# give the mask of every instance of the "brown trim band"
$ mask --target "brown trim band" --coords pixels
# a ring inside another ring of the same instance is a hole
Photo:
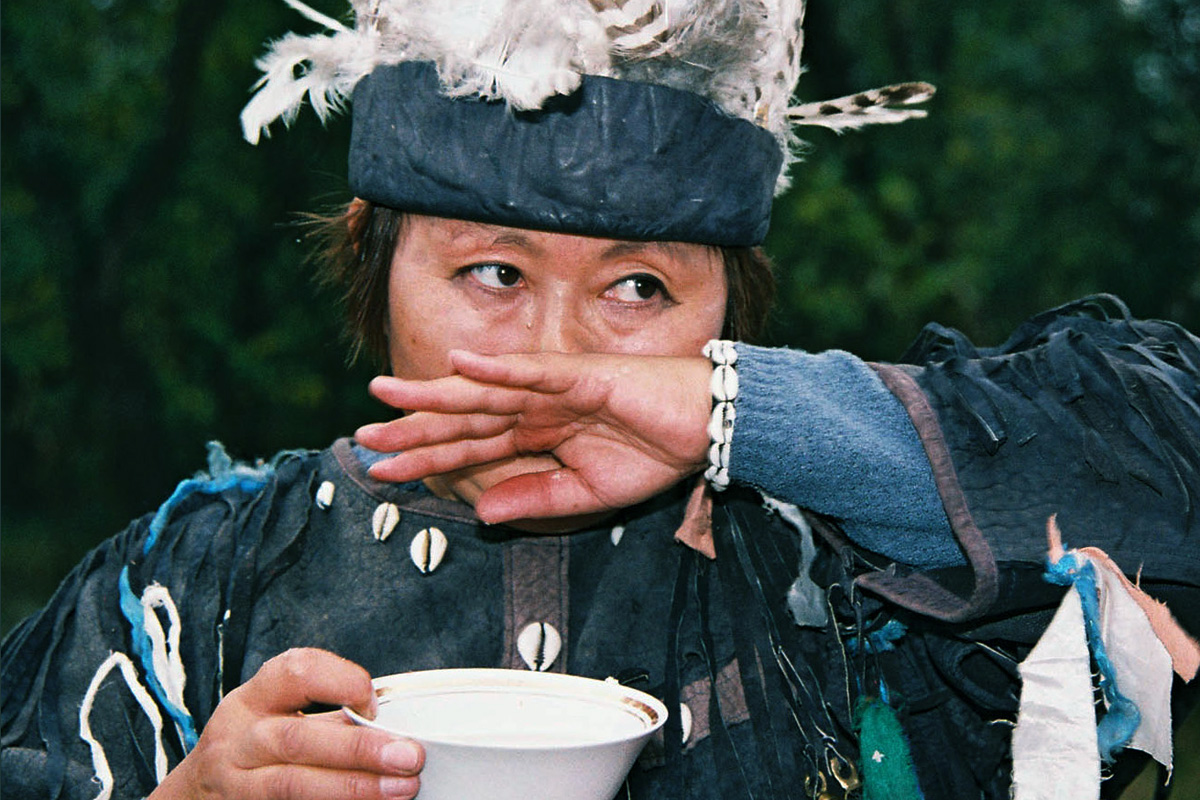
[[[738,661],[734,659],[716,674],[716,693],[721,719],[726,726],[731,726],[747,721],[750,715],[741,679]],[[708,676],[683,686],[680,693],[681,701],[688,706],[692,716],[692,729],[685,743],[685,751],[689,750],[711,734],[710,706],[714,683]]]
[[[569,644],[569,536],[533,536],[524,538],[515,538],[505,543],[503,550],[506,614],[504,645],[508,669],[526,669],[527,665],[518,651],[517,640],[524,628],[532,623],[543,623],[553,626],[561,636],[561,650],[547,670],[555,672],[566,672]]]
[[[968,599],[950,591],[925,574],[915,573],[901,576],[891,570],[865,574],[856,579],[857,584],[898,604],[924,615],[948,622],[960,622],[980,616],[995,603],[998,592],[998,570],[991,548],[971,515],[937,416],[922,389],[904,368],[893,365],[870,363],[887,388],[904,406],[918,434],[931,466],[936,486],[952,529],[974,573],[974,587]]]

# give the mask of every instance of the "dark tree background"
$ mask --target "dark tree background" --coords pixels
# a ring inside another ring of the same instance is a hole
[[[0,252],[2,256],[2,629],[40,605],[81,553],[165,499],[177,481],[204,465],[204,441],[218,437],[242,458],[265,457],[284,447],[319,447],[382,413],[365,395],[370,365],[347,368],[335,300],[314,287],[296,214],[348,200],[343,175],[348,126],[340,119],[324,130],[305,112],[294,127],[253,148],[241,140],[237,122],[265,39],[314,27],[275,0],[62,0],[51,7],[36,0],[6,0],[0,7]],[[769,248],[780,266],[781,304],[771,326],[771,341],[814,350],[840,346],[872,359],[895,358],[929,319],[962,328],[981,343],[996,343],[1025,316],[1091,291],[1115,292],[1139,315],[1169,318],[1200,331],[1200,0],[889,0],[812,0],[801,99],[822,99],[901,80],[924,79],[940,86],[927,120],[840,136],[814,129],[806,162],[795,167],[793,189],[777,203]],[[344,12],[341,0],[312,0],[332,16]]]

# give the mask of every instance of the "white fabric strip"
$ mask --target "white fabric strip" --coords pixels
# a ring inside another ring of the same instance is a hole
[[[110,800],[113,788],[113,777],[103,747],[93,735],[90,726],[90,714],[98,691],[104,680],[114,667],[119,667],[126,684],[153,726],[155,734],[155,764],[156,782],[161,783],[167,774],[168,764],[162,737],[162,717],[152,697],[139,681],[135,666],[126,654],[114,651],[101,665],[93,676],[80,707],[80,736],[88,744],[91,751],[94,771],[101,788],[94,800]]]
[[[1117,576],[1094,559],[1090,559],[1095,569],[1100,590],[1100,612],[1101,634],[1116,675],[1120,692],[1134,703],[1140,713],[1140,722],[1127,746],[1146,752],[1170,771],[1173,755],[1170,699],[1173,680],[1173,669],[1170,655],[1155,633],[1146,614],[1126,590]]]
[[[180,653],[180,641],[181,625],[179,613],[167,589],[158,583],[148,586],[142,597],[145,624],[145,628],[153,647],[153,662],[156,676],[163,687],[169,701],[181,710],[186,710],[183,692],[186,684],[186,677]],[[156,613],[155,608],[165,608],[169,622],[169,628],[165,637]]]
[[[1076,590],[1072,587],[1066,593],[1051,623],[1019,668],[1022,684],[1018,718],[1012,739],[1014,800],[1095,800],[1099,797],[1100,765],[1088,648],[1080,599]]]

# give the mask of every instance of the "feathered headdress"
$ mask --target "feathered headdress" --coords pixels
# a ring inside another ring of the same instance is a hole
[[[343,24],[295,0],[284,1],[328,32],[304,37],[290,34],[275,42],[257,63],[263,75],[241,117],[245,138],[254,144],[276,118],[291,122],[306,96],[321,120],[345,106],[360,81],[380,67],[422,61],[434,64],[440,93],[445,97],[502,100],[515,112],[545,109],[554,97],[574,95],[587,75],[675,89],[704,98],[729,115],[752,123],[774,136],[784,161],[771,180],[776,191],[786,187],[786,167],[796,150],[795,125],[818,125],[840,131],[874,123],[891,123],[925,115],[913,106],[931,97],[934,87],[921,83],[892,86],[825,102],[792,105],[792,94],[802,70],[804,0],[352,0],[354,25]]]

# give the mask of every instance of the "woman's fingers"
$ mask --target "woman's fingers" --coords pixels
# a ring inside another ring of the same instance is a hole
[[[569,355],[549,353],[529,354],[512,354],[489,356],[463,350],[455,350],[450,353],[451,364],[459,374],[476,381],[493,385],[525,389],[543,393],[556,394],[569,391],[588,367],[596,365],[603,356],[592,354],[575,354]]]
[[[469,440],[453,441],[406,450],[392,457],[375,463],[368,470],[370,475],[377,480],[393,482],[403,482],[454,471],[466,467],[492,462],[518,454],[511,433],[501,435],[482,440]]]
[[[391,406],[411,411],[421,410],[448,413],[481,412],[493,414],[514,414],[524,409],[533,395],[564,395],[605,385],[620,373],[621,358],[594,354],[559,354],[551,353],[486,356],[466,351],[451,351],[451,362],[458,374],[424,381],[382,376],[373,379],[369,388],[373,396]]]
[[[464,414],[434,414],[427,412],[418,412],[395,420],[363,426],[355,432],[355,438],[360,444],[380,452],[396,452],[448,442],[484,439],[500,435],[513,425],[515,417],[508,415]]]
[[[505,415],[520,412],[528,399],[528,390],[490,385],[458,375],[422,381],[383,376],[372,379],[368,389],[374,397],[390,406],[407,411],[426,411],[446,413],[461,413],[476,412]]]
[[[374,717],[377,707],[371,679],[363,668],[332,653],[315,649],[292,649],[267,661],[251,679],[224,698],[205,727],[196,746],[151,795],[152,800],[283,800],[350,798],[368,800],[395,800],[415,797],[425,756],[419,744],[372,728],[355,726],[341,712],[305,715],[302,711],[314,703],[351,706],[368,717]]]
[[[596,495],[591,486],[571,469],[560,469],[519,475],[508,479],[488,489],[476,501],[475,510],[480,519],[487,523],[494,524],[521,519],[539,519],[575,516],[611,510],[612,506]]]
[[[550,353],[488,356],[454,350],[450,359],[458,374],[424,382],[381,377],[372,382],[372,394],[410,413],[404,418],[361,428],[357,441],[377,451],[395,455],[370,467],[376,479],[397,482],[421,479],[526,454],[551,454],[566,469],[541,472],[515,483],[498,485],[477,500],[477,513],[489,522],[593,513],[639,502],[703,467],[708,453],[711,363],[702,358]]]
[[[382,775],[366,772],[341,771],[308,766],[278,764],[252,771],[238,788],[239,796],[243,798],[261,798],[272,800],[407,800],[416,796],[419,789],[419,780],[416,776]]]
[[[327,651],[310,648],[294,648],[267,661],[251,679],[232,693],[251,711],[260,714],[291,714],[316,704],[351,707],[369,717],[374,718],[376,707],[374,691],[369,674],[361,666]]]
[[[411,741],[397,738],[381,731],[356,725],[348,720],[339,712],[330,715],[273,717],[261,720],[254,730],[254,747],[261,763],[306,765],[348,772],[367,772],[381,775],[413,776],[419,772],[423,764],[423,753],[420,746]]]
[[[419,776],[409,774],[382,774],[361,770],[349,771],[294,764],[270,764],[247,770],[233,768],[227,763],[212,765],[202,765],[190,753],[165,779],[147,800],[410,800],[416,796],[420,786]]]

